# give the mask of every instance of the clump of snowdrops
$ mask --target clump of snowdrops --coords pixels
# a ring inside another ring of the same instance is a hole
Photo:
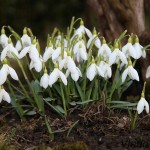
[[[139,115],[145,107],[148,114],[149,112],[149,106],[144,96],[145,88],[143,88],[140,101],[135,103],[132,103],[121,99],[122,95],[135,79],[138,83],[140,79],[138,73],[134,67],[137,60],[142,57],[146,58],[146,50],[148,46],[144,47],[140,45],[138,37],[133,34],[129,35],[126,30],[121,34],[119,38],[109,43],[98,33],[94,27],[92,32],[84,26],[84,21],[80,18],[76,20],[73,16],[70,27],[68,27],[66,33],[62,33],[60,30],[55,28],[51,34],[48,34],[45,50],[41,50],[38,39],[33,34],[30,28],[25,27],[23,30],[23,35],[19,35],[9,26],[3,26],[1,30],[0,43],[1,48],[0,49],[0,102],[3,100],[11,104],[15,108],[22,120],[25,115],[34,115],[37,110],[40,114],[45,112],[45,105],[49,106],[49,108],[54,110],[62,116],[68,114],[68,109],[71,107],[88,107],[92,101],[102,101],[105,107],[137,110]],[[150,68],[149,66],[145,77],[150,77]],[[17,64],[20,69],[15,70]],[[23,77],[19,77],[20,71]],[[124,39],[128,39],[126,43]]]

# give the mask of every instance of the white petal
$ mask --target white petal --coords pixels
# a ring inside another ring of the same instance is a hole
[[[112,71],[109,65],[107,65],[106,69],[108,78],[111,78],[112,74]]]
[[[92,37],[92,34],[90,30],[85,27],[84,28],[84,29],[89,38]]]
[[[67,77],[68,77],[70,73],[68,69],[67,70],[65,75],[67,79]]]
[[[26,47],[20,52],[19,57],[20,59],[24,57],[29,51],[30,50],[30,46],[29,46],[27,47]]]
[[[51,56],[53,52],[53,51],[52,47],[48,47],[50,48],[46,48],[45,53],[44,51],[43,58],[44,62],[46,62]]]
[[[146,74],[146,78],[149,78],[150,76],[150,65],[147,69]]]
[[[11,53],[12,51],[18,58],[19,56],[17,49],[12,46],[14,45],[9,45],[9,49]]]
[[[146,58],[146,51],[144,50],[142,50],[142,57],[145,58]]]
[[[100,76],[104,77],[104,74],[103,71],[100,69],[101,68],[96,66],[98,73]]]
[[[8,67],[9,73],[10,75],[14,80],[18,80],[18,76],[16,72],[12,67]]]
[[[128,68],[126,68],[123,73],[122,76],[122,84],[124,82],[127,76],[128,72]]]
[[[59,76],[59,71],[56,67],[50,75],[49,78],[49,85],[52,87],[53,84],[58,80]]]
[[[79,68],[77,66],[76,68],[80,77],[82,77],[82,74]]]
[[[119,50],[119,56],[121,60],[124,64],[127,64],[128,62],[126,57],[124,53]]]
[[[139,115],[144,109],[145,102],[143,98],[141,98],[137,105],[137,110]]]
[[[7,54],[8,48],[9,47],[5,47],[1,53],[1,60],[2,62],[5,58]]]
[[[2,90],[0,88],[0,104],[2,102],[3,94]]]
[[[39,59],[38,61],[34,63],[34,67],[37,72],[40,72],[42,69],[42,63]]]
[[[80,54],[80,55],[83,60],[87,60],[87,53],[85,49],[81,49],[79,50]]]
[[[32,61],[37,62],[39,59],[39,53],[35,46],[36,45],[32,45],[29,52],[29,56]]]
[[[92,81],[97,73],[96,65],[95,64],[91,64],[88,68],[87,71],[86,76],[87,74],[87,78],[91,81]]]
[[[57,59],[59,56],[61,52],[61,48],[59,47],[55,50],[54,51],[52,55],[52,59],[53,61]]]
[[[20,41],[18,40],[15,47],[18,51],[20,51],[22,47]]]
[[[31,60],[29,68],[31,70],[33,67],[34,69],[34,62]]]
[[[59,72],[59,76],[64,84],[65,85],[67,85],[67,80],[65,75],[60,71]]]
[[[49,81],[49,77],[47,73],[43,73],[45,74],[41,77],[40,83],[40,87],[41,86],[46,89],[48,87]]]
[[[11,101],[11,99],[8,93],[3,89],[3,100],[8,102],[9,104]]]
[[[129,44],[129,52],[130,56],[132,56],[135,60],[136,58],[136,52],[132,44],[131,43],[127,43]]]
[[[3,66],[1,70],[0,71],[0,85],[3,85],[5,82],[7,78],[7,71],[4,66]]]
[[[77,69],[76,72],[72,73],[71,74],[72,79],[75,81],[77,81],[79,79],[79,75]]]
[[[98,38],[94,41],[96,42],[94,43],[97,48],[100,48],[101,46],[101,42],[99,38],[97,37]]]
[[[94,38],[94,36],[93,36],[88,40],[87,44],[87,48],[89,48],[91,43]]]
[[[147,101],[146,100],[144,101],[145,105],[145,109],[148,114],[149,112],[149,105]]]
[[[139,76],[137,71],[131,66],[127,67],[129,68],[129,73],[128,73],[131,79],[139,81]]]
[[[109,65],[111,65],[115,63],[116,57],[117,56],[116,51],[113,51],[110,56],[109,59]]]
[[[76,71],[76,67],[75,63],[71,57],[69,56],[67,59],[67,67],[71,73],[77,72]]]

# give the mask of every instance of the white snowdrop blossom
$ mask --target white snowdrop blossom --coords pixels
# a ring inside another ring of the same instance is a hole
[[[49,76],[49,84],[51,88],[53,84],[60,78],[61,80],[64,84],[65,85],[67,85],[67,81],[66,77],[62,71],[61,71],[57,68],[55,68],[51,74]]]
[[[18,52],[16,48],[14,48],[13,43],[12,44],[10,37],[8,40],[8,45],[2,50],[1,55],[1,61],[3,61],[6,57],[7,55],[9,58],[13,58],[15,54],[16,57],[20,57],[19,56]]]
[[[0,43],[4,49],[8,44],[8,37],[6,36],[4,28],[1,29]]]
[[[127,59],[125,55],[122,51],[119,50],[119,48],[115,48],[114,51],[110,54],[109,61],[110,66],[111,65],[115,63],[118,64],[119,60],[121,60],[123,64],[127,64],[127,62],[128,64]]]
[[[141,97],[140,101],[138,102],[137,107],[138,114],[142,113],[145,107],[146,112],[149,113],[149,105],[147,101],[146,101],[144,97]]]
[[[122,47],[122,51],[128,59],[130,56],[135,59],[137,58],[135,49],[131,43],[132,39],[131,41],[131,36],[128,40],[128,43]]]
[[[99,66],[98,64],[99,70],[100,68],[103,73],[104,75],[105,80],[106,79],[111,78],[112,74],[112,70],[110,66],[107,62],[103,61],[100,61]]]
[[[14,80],[18,80],[18,76],[15,70],[11,67],[6,64],[4,64],[1,69],[0,72],[0,85],[2,85],[6,82],[7,78],[7,75],[10,74],[10,75]]]
[[[3,100],[9,103],[11,102],[11,99],[9,95],[5,90],[5,89],[0,87],[0,104],[2,101]]]
[[[61,44],[59,43],[57,48],[55,49],[54,50],[52,56],[52,61],[55,62],[56,62],[61,54]]]
[[[15,47],[16,47],[16,48],[19,52],[22,48],[22,46],[23,44],[23,48],[27,47],[31,45],[31,37],[29,37],[25,32],[22,37],[21,36],[22,45],[21,46],[21,42],[18,40]]]
[[[97,35],[95,28],[93,31],[93,34],[90,38],[87,43],[87,48],[89,48],[93,40],[94,40],[94,45],[98,48],[102,47],[101,46],[101,42]]]
[[[40,80],[40,86],[44,88],[45,89],[48,87],[49,83],[49,74],[48,76],[47,72],[46,70]]]
[[[133,45],[135,49],[136,55],[136,59],[138,59],[142,56],[144,58],[146,58],[146,54],[145,50],[142,50],[143,46],[141,46],[139,42],[139,39],[136,35],[136,40],[134,45]]]
[[[71,74],[71,78],[76,82],[79,78],[80,77],[82,77],[82,74],[79,68],[77,67],[76,67],[74,72],[70,72],[69,69],[67,69],[66,74],[66,79],[69,75],[70,74]]]
[[[107,44],[106,43],[105,39],[103,39],[102,45],[99,49],[98,52],[98,56],[101,55],[104,59],[106,62],[108,60],[111,54],[111,50]]]
[[[37,72],[40,72],[42,69],[42,64],[43,60],[41,55],[39,58],[33,61],[32,59],[30,63],[30,64],[29,68],[30,66],[30,70],[34,68]]]
[[[47,62],[48,59],[51,58],[54,51],[53,47],[54,46],[50,45],[49,46],[45,48],[45,51],[43,55],[43,61],[46,62]]]
[[[128,75],[132,80],[136,80],[139,81],[139,77],[138,73],[133,67],[131,61],[129,61],[129,65],[128,66],[124,71],[122,75],[122,84],[124,82],[127,76]]]
[[[19,57],[21,60],[28,52],[29,54],[29,56],[31,60],[35,62],[38,61],[39,57],[39,53],[36,47],[36,43],[34,40],[33,42],[30,46],[26,47],[20,52]]]
[[[86,33],[89,38],[93,36],[92,35],[91,31],[84,26],[84,23],[81,19],[80,24],[79,28],[75,31],[74,37],[76,35],[80,36],[79,37],[79,38],[83,36],[82,35]]]
[[[73,49],[75,57],[75,60],[77,60],[77,62],[82,62],[83,60],[86,61],[88,57],[88,56],[85,45],[83,40],[79,40],[75,45]]]

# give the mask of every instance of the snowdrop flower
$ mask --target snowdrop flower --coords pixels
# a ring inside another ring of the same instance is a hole
[[[16,48],[19,52],[21,49],[23,44],[23,48],[27,47],[31,45],[31,36],[30,38],[27,34],[27,31],[25,27],[23,31],[23,36],[21,37],[22,45],[21,44],[19,40],[18,40],[16,44]]]
[[[30,70],[34,68],[35,68],[36,71],[39,72],[42,70],[42,63],[43,61],[41,56],[37,59],[36,60],[36,61],[31,60],[30,64],[29,68],[30,66]]]
[[[137,58],[135,49],[131,43],[132,43],[132,41],[131,37],[129,37],[128,42],[127,44],[122,47],[122,51],[128,59],[130,56],[134,58],[135,60]]]
[[[149,78],[150,76],[150,65],[147,69],[146,74],[146,78]]]
[[[99,48],[98,53],[98,57],[99,55],[103,56],[103,57],[106,62],[109,58],[111,54],[111,50],[106,43],[105,39],[103,37],[102,46]]]
[[[86,74],[88,79],[91,81],[92,81],[97,74],[103,77],[104,77],[104,74],[101,70],[95,63],[93,56],[92,58],[92,62],[90,66],[88,67],[87,72]]]
[[[145,50],[142,50],[143,46],[142,47],[139,43],[139,39],[136,35],[136,38],[134,46],[136,54],[136,59],[138,59],[142,56],[144,58],[146,58],[146,54]]]
[[[144,92],[145,94],[145,89],[146,81],[144,84],[143,90],[141,95],[141,99],[139,101],[137,105],[137,108],[138,114],[142,113],[142,112],[144,109],[145,107],[146,112],[149,113],[149,105],[145,98]]]
[[[51,74],[50,73],[49,80],[49,84],[51,88],[53,84],[60,78],[64,84],[65,85],[67,85],[67,81],[66,77],[63,72],[58,69],[58,65],[56,62],[55,67],[55,68]]]
[[[124,53],[120,51],[118,47],[118,43],[115,44],[115,49],[114,50],[111,54],[109,58],[109,64],[111,65],[115,63],[118,64],[119,60],[121,60],[123,64],[127,64],[127,62],[128,64],[127,59]]]
[[[40,80],[40,86],[44,88],[45,89],[48,87],[49,83],[49,74],[48,76],[47,71],[45,67],[44,73]]]
[[[76,67],[74,72],[70,72],[69,69],[67,69],[66,74],[66,79],[69,75],[70,74],[71,74],[71,78],[76,82],[79,78],[80,77],[82,77],[82,74],[79,68],[77,67]]]
[[[95,40],[94,43],[94,45],[98,48],[102,47],[101,46],[101,42],[97,35],[97,33],[95,29],[94,27],[93,34],[90,38],[87,43],[87,48],[89,48],[93,40]]]
[[[45,51],[43,55],[43,61],[46,62],[47,62],[48,59],[51,58],[54,51],[52,43],[50,41],[49,45],[45,48]]]
[[[32,42],[32,44],[30,46],[26,47],[20,52],[19,57],[21,60],[28,52],[29,54],[29,56],[32,61],[37,62],[39,59],[39,53],[36,47],[36,40],[35,38]]]
[[[61,54],[61,43],[59,42],[58,46],[53,52],[52,57],[52,61],[55,62],[56,62]]]
[[[8,44],[8,38],[5,33],[4,27],[3,26],[1,30],[0,43],[4,49]]]
[[[0,104],[2,100],[3,100],[9,103],[11,102],[11,99],[9,95],[2,86],[1,88],[0,86]]]
[[[18,80],[18,76],[15,70],[11,67],[6,64],[4,64],[1,69],[0,72],[0,85],[2,85],[6,82],[7,78],[7,75],[10,74],[10,75],[14,80]]]
[[[81,35],[86,33],[89,38],[93,36],[92,35],[91,31],[84,26],[84,23],[81,19],[80,24],[80,26],[75,32],[74,36],[77,35],[79,36],[79,38],[83,36]]]
[[[98,67],[100,68],[104,75],[105,80],[106,79],[111,78],[112,74],[112,70],[109,64],[106,62],[102,60],[101,60]]]
[[[10,38],[8,40],[8,45],[2,50],[1,55],[1,61],[3,61],[7,55],[9,58],[11,58],[15,57],[12,55],[16,55],[18,58],[19,55],[17,49],[15,49]]]
[[[122,75],[122,84],[124,82],[127,76],[128,75],[132,80],[136,80],[139,81],[139,76],[137,71],[133,68],[131,60],[129,60],[129,62],[128,66],[124,71]]]
[[[73,49],[74,52],[75,58],[77,61],[78,62],[82,62],[83,60],[86,61],[88,57],[88,56],[85,45],[83,40],[79,40],[75,45]]]

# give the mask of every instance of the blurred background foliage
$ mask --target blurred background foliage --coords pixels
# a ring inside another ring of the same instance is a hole
[[[79,17],[83,17],[84,19],[84,5],[83,1],[79,0],[7,0],[3,1],[0,1],[0,24],[1,28],[4,25],[9,25],[14,28],[14,30],[20,34],[22,34],[22,31],[25,26],[30,27],[35,35],[40,39],[42,38],[46,38],[47,34],[51,32],[55,28],[53,27],[57,27],[64,31],[65,31],[67,27],[68,25],[69,27],[72,16]]]

